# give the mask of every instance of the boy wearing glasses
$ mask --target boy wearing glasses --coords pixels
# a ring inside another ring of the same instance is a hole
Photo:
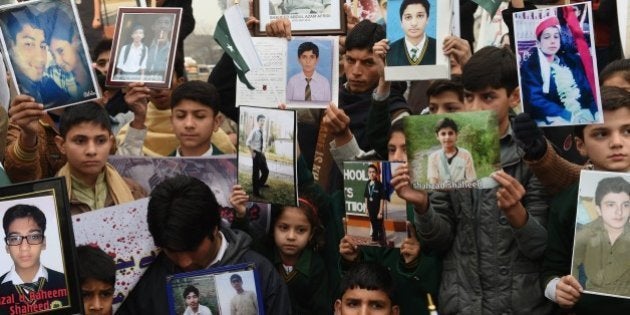
[[[14,263],[13,267],[0,278],[0,313],[31,313],[68,305],[67,291],[64,274],[45,267],[40,263],[40,254],[46,247],[45,235],[46,221],[44,213],[35,206],[21,204],[10,207],[4,214],[3,221],[6,249]]]

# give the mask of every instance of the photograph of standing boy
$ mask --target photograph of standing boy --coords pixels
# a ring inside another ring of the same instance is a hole
[[[260,192],[260,187],[267,187],[266,183],[269,173],[266,158],[264,152],[264,138],[263,129],[267,118],[261,114],[256,117],[257,125],[254,129],[252,129],[246,141],[246,145],[250,150],[253,161],[252,168],[252,177],[253,195],[259,198],[263,198]]]
[[[13,311],[17,309],[26,314],[56,307],[68,306],[68,300],[65,277],[63,273],[47,268],[41,264],[40,259],[41,252],[46,249],[45,231],[46,227],[46,217],[40,209],[31,205],[18,204],[9,208],[3,215],[3,226],[5,237],[6,250],[9,254],[14,264],[9,271],[0,277],[0,297],[13,297],[13,303],[3,304],[0,308],[0,313],[5,314],[9,313],[5,307],[11,307]]]
[[[435,128],[436,136],[442,148],[429,154],[427,172],[427,179],[430,184],[466,182],[476,180],[476,174],[472,154],[467,150],[457,146],[457,142],[459,130],[455,121],[449,118],[445,118],[438,121]]]
[[[630,226],[628,222],[630,215],[630,183],[621,176],[603,178],[598,182],[594,197],[596,211],[599,216],[594,220],[576,229],[572,274],[575,278],[579,280],[584,290],[630,297]]]
[[[368,212],[370,220],[372,232],[371,237],[372,237],[372,241],[384,243],[385,241],[385,233],[383,223],[384,220],[383,213],[385,205],[385,194],[384,187],[379,178],[379,171],[374,164],[369,165],[367,170],[369,179],[366,183],[364,194],[365,200],[365,206]]]
[[[429,21],[430,4],[428,0],[403,0],[399,12],[401,26],[406,36],[391,43],[386,58],[386,66],[432,65],[436,64],[436,40],[428,36],[425,31]]]
[[[297,55],[302,71],[292,76],[288,81],[286,89],[287,96],[287,100],[292,101],[314,101],[331,102],[331,88],[330,81],[324,76],[316,71],[319,60],[319,47],[313,42],[308,41],[300,44],[297,51]]]
[[[115,80],[118,75],[123,76],[119,79],[126,80],[132,79],[130,78],[125,78],[126,75],[143,75],[147,66],[148,47],[143,42],[144,36],[144,26],[137,24],[132,27],[131,36],[131,43],[123,46],[120,51],[116,65],[116,75]]]

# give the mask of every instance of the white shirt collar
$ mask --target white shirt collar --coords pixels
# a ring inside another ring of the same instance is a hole
[[[6,277],[4,279],[2,283],[3,284],[10,281],[15,285],[24,284],[25,282],[20,277],[15,270],[15,266],[12,266]],[[41,277],[44,277],[47,281],[48,279],[48,274],[46,270],[42,264],[39,264],[39,269],[35,276],[31,281],[25,283],[30,283],[34,282]]]
[[[226,238],[223,233],[219,230],[218,234],[222,241],[221,240],[221,245],[217,254],[214,260],[209,264],[207,268],[208,268],[222,260],[223,256],[224,256],[228,246],[228,242]]]
[[[208,150],[206,152],[199,156],[200,157],[208,157],[212,156],[213,151],[213,147],[211,143],[210,146]],[[175,157],[183,157],[180,153],[180,151],[181,147],[178,147],[176,151]]]
[[[423,51],[423,48],[427,37],[426,34],[425,34],[421,40],[418,45],[414,45],[409,41],[408,41],[405,36],[405,42],[408,54],[410,55],[408,56],[413,56],[411,49],[415,47],[417,49],[418,49],[417,53],[417,57],[419,58]]]
[[[558,56],[554,56],[554,60],[551,62],[548,61],[545,54],[544,54],[540,48],[537,49],[537,50],[541,72],[541,74],[543,82],[542,89],[544,93],[549,93],[551,76],[551,64],[556,61],[557,57]]]

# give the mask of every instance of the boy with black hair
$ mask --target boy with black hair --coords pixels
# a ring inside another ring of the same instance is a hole
[[[85,314],[88,315],[112,315],[112,305],[114,292],[116,268],[112,258],[99,248],[87,245],[77,246],[77,256],[79,280],[81,288],[81,292]]]
[[[60,127],[60,135],[55,137],[55,142],[59,150],[67,159],[67,163],[58,171],[57,176],[62,176],[66,178],[66,184],[70,202],[70,208],[72,215],[128,202],[145,197],[146,193],[140,185],[132,180],[121,176],[114,167],[107,163],[110,152],[114,143],[109,116],[104,108],[95,103],[88,103],[83,105],[71,107],[66,110],[61,118]]]
[[[512,134],[509,115],[510,109],[518,105],[520,101],[515,57],[509,50],[487,47],[476,52],[464,66],[462,79],[465,93],[465,106],[471,110],[494,110],[497,114],[500,136],[501,163],[503,170],[492,174],[499,186],[491,189],[461,189],[449,191],[434,191],[430,196],[424,191],[413,190],[410,185],[408,166],[404,165],[398,168],[391,182],[400,197],[414,204],[416,231],[425,249],[445,252],[440,290],[440,313],[497,314],[508,312],[523,314],[544,314],[550,311],[551,305],[543,299],[538,277],[539,266],[546,244],[547,232],[545,228],[548,208],[545,194],[539,182],[523,161]]]
[[[549,239],[542,266],[541,281],[545,290],[545,296],[558,304],[561,308],[568,309],[576,314],[620,314],[630,309],[630,300],[582,293],[583,289],[577,280],[569,274],[571,270],[571,257],[575,232],[575,225],[578,191],[579,187],[578,183],[574,183],[556,197],[551,205],[549,217]],[[589,158],[593,169],[597,170],[628,173],[630,169],[630,99],[630,93],[622,88],[610,87],[603,87],[601,91],[604,124],[597,124],[576,126],[575,130],[577,150],[584,156]],[[623,252],[624,242],[612,243],[608,239],[608,244],[603,244],[610,249],[605,250],[612,260],[613,254]],[[622,232],[623,237],[627,239],[627,217]],[[627,260],[621,259],[617,265],[626,264]],[[588,279],[592,281],[597,279]]]
[[[444,79],[433,80],[429,85],[426,92],[429,103],[428,107],[423,110],[423,113],[440,114],[444,113],[459,112],[464,110],[463,88],[460,76],[453,76],[450,80]]]
[[[289,314],[291,307],[287,288],[272,264],[262,256],[249,249],[252,240],[245,232],[220,227],[219,205],[209,187],[199,180],[188,176],[179,175],[165,180],[153,189],[149,203],[147,216],[148,228],[156,245],[162,249],[152,265],[148,268],[119,310],[117,314],[168,314],[168,303],[166,297],[166,284],[164,280],[167,276],[177,273],[231,265],[247,262],[254,262],[261,278],[261,294],[263,295],[265,314]]]
[[[300,66],[302,71],[294,75],[288,80],[286,88],[286,96],[287,100],[300,101],[320,101],[327,102],[331,101],[331,85],[328,79],[316,71],[316,69],[319,59],[319,47],[313,42],[308,41],[302,43],[298,46],[297,55]]]
[[[196,287],[192,285],[188,285],[184,290],[182,295],[184,299],[187,306],[183,315],[212,315],[211,310],[207,307],[203,305],[199,304],[199,300],[200,292]]]
[[[447,117],[439,120],[436,124],[435,131],[437,140],[440,141],[441,149],[433,152],[428,156],[427,179],[430,184],[434,184],[467,182],[471,182],[477,179],[472,155],[469,151],[457,145],[459,129],[455,121]]]
[[[41,252],[46,249],[46,240],[45,236],[46,224],[45,214],[37,207],[30,205],[19,204],[11,207],[4,213],[3,219],[4,239],[7,253],[11,256],[14,264],[9,271],[0,277],[0,296],[13,302],[0,304],[0,313],[4,314],[15,313],[29,313],[41,311],[57,307],[68,306],[68,295],[65,277],[63,273],[47,268],[40,261]]]
[[[172,112],[171,121],[173,126],[173,130],[180,144],[178,148],[170,156],[210,156],[223,154],[220,149],[212,145],[211,140],[212,136],[218,129],[221,123],[219,113],[220,100],[219,95],[214,86],[208,83],[200,81],[190,81],[180,85],[172,92],[171,99],[171,108]]]
[[[387,66],[431,65],[436,63],[436,40],[426,34],[426,29],[428,25],[430,16],[430,4],[428,0],[403,0],[399,9],[400,24],[406,36],[393,42],[390,47],[387,60]]]
[[[343,278],[339,290],[340,294],[338,299],[334,302],[335,315],[364,314],[386,314],[395,315],[399,314],[399,309],[394,297],[395,284],[388,270],[383,266],[377,263],[359,263],[350,269]]]
[[[130,77],[124,77],[127,75],[143,75],[147,67],[148,51],[148,47],[143,43],[144,35],[144,27],[140,24],[135,24],[132,28],[130,36],[132,40],[129,44],[123,46],[120,51],[118,56],[118,60],[116,64],[116,75],[120,75],[122,80]]]

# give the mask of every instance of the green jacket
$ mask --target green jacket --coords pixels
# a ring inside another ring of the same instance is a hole
[[[556,277],[561,277],[570,274],[571,270],[571,263],[573,244],[575,232],[575,224],[577,204],[578,188],[578,184],[576,183],[557,195],[551,205],[548,224],[547,223],[548,235],[548,243],[544,255],[541,276],[541,282],[543,289],[550,280]],[[630,300],[583,293],[581,297],[572,310],[576,314],[626,314],[630,308]]]
[[[0,187],[4,186],[11,185],[11,182],[6,173],[3,167],[0,164]]]

